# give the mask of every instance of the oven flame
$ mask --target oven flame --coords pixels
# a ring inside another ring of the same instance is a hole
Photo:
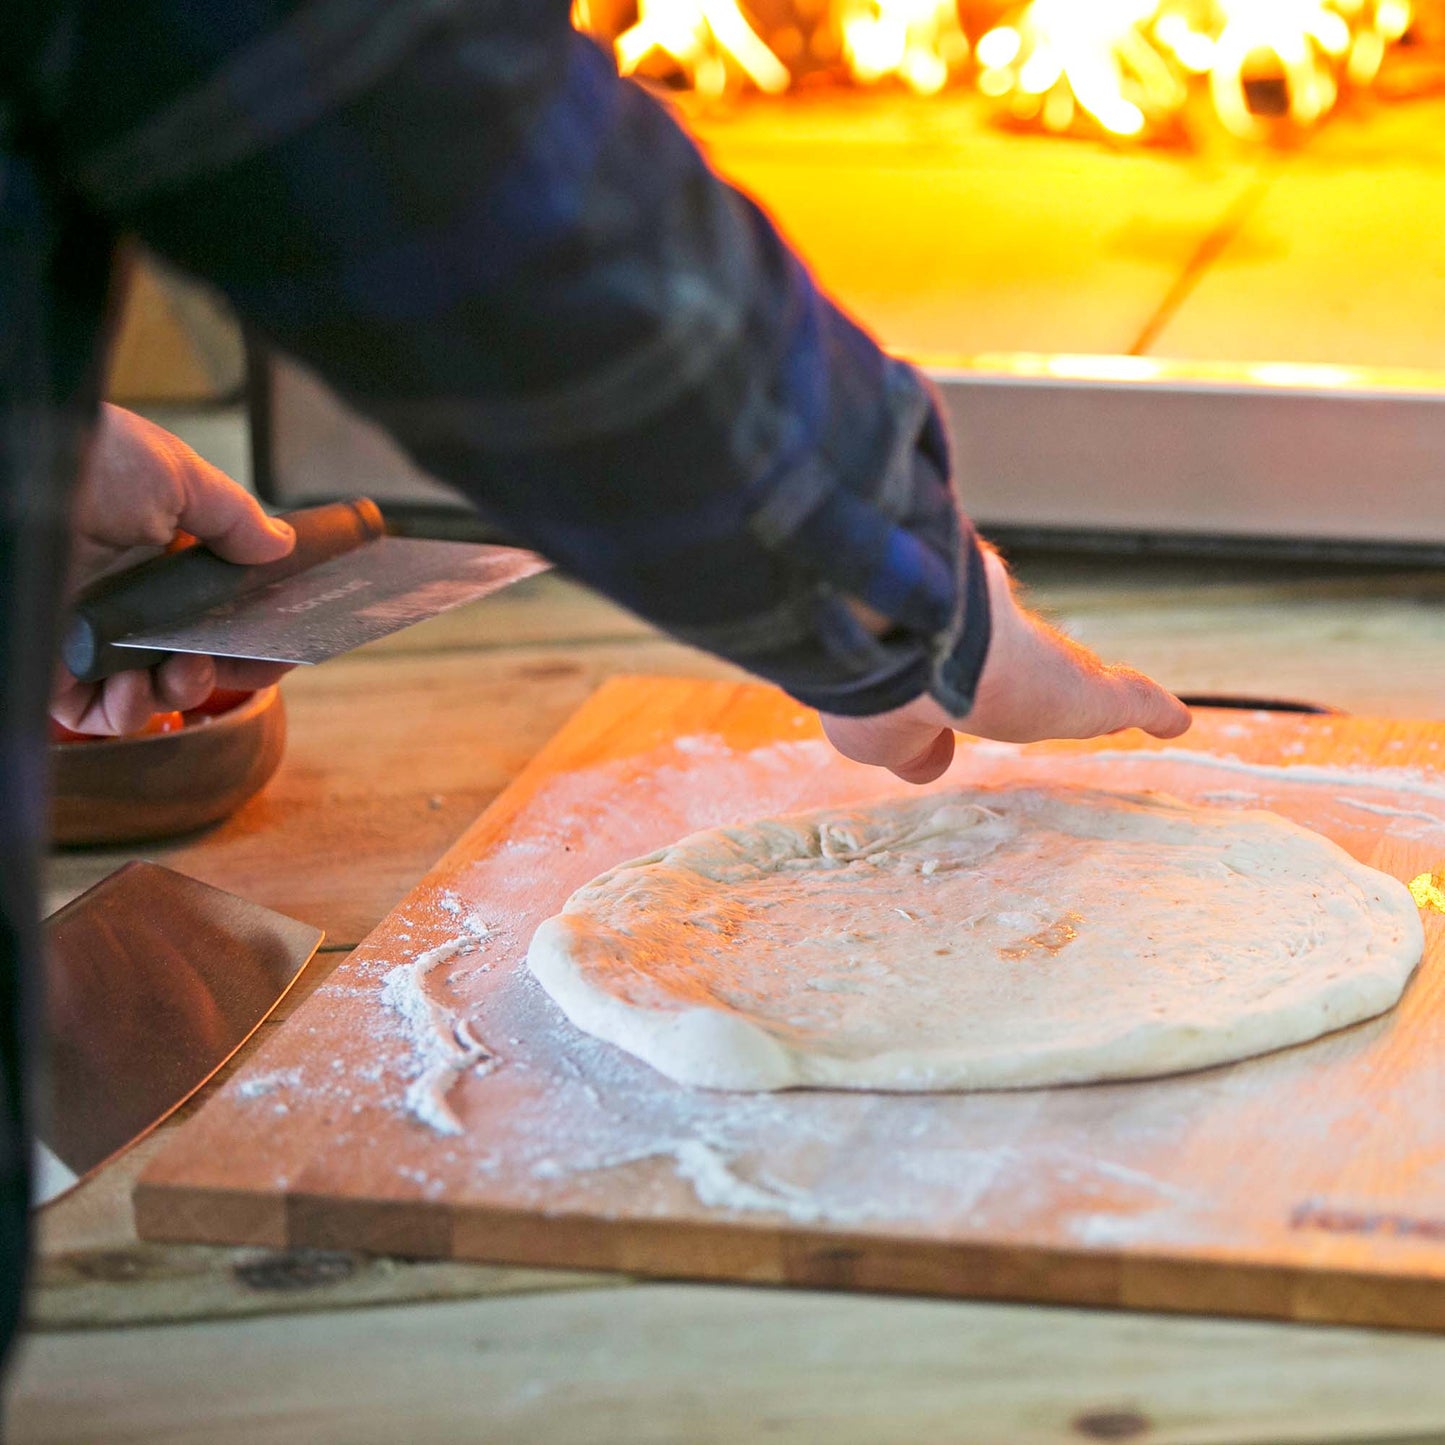
[[[691,88],[708,97],[720,96],[728,86],[733,70],[764,92],[777,95],[788,88],[791,77],[786,67],[762,40],[742,12],[736,0],[638,0],[638,22],[618,36],[613,44],[620,73],[630,75],[649,57],[659,53],[675,63]]]
[[[1005,104],[1012,115],[1057,132],[1072,129],[1081,115],[1107,134],[1126,138],[1161,133],[1178,121],[1190,99],[1192,79],[1205,79],[1214,114],[1227,130],[1245,139],[1264,139],[1280,121],[1302,129],[1317,124],[1335,105],[1343,85],[1366,86],[1373,82],[1388,47],[1403,38],[1414,17],[1410,0],[1091,0],[1034,0],[978,40],[978,89]]]
[[[1135,138],[1183,107],[1187,89],[1149,29],[1158,7],[1154,0],[1095,0],[1087,5],[1071,0],[1032,0],[1013,21],[988,32],[979,40],[978,88],[986,95],[1005,102],[1015,119],[1039,121],[1049,131],[1072,129],[1080,110],[1110,134]]]
[[[835,57],[840,77],[859,85],[895,84],[928,96],[965,77],[1011,120],[1059,133],[1074,131],[1134,140],[1178,134],[1189,107],[1205,106],[1226,130],[1252,141],[1314,126],[1332,110],[1345,90],[1371,85],[1389,48],[1405,37],[1416,17],[1417,0],[1034,0],[993,8],[994,23],[978,28],[971,44],[955,0],[771,0],[764,12],[762,0],[638,0],[622,25],[595,24],[601,1],[574,0],[573,22],[611,39],[621,72],[670,79],[711,99],[750,88],[776,96],[797,80],[801,58]]]
[[[869,85],[895,77],[917,94],[933,94],[943,89],[953,74],[968,62],[970,45],[961,25],[955,0],[838,0],[837,17],[843,53],[853,79]]]

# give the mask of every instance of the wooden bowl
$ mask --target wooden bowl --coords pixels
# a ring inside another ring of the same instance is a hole
[[[192,722],[177,731],[130,737],[51,743],[52,791],[52,842],[62,845],[115,844],[165,838],[217,822],[231,814],[265,785],[280,764],[285,742],[285,710],[278,687],[262,689],[224,713]]]

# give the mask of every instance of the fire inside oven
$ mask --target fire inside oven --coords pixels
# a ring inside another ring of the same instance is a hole
[[[922,364],[939,384],[959,441],[961,486],[972,515],[994,532],[1087,543],[1445,556],[1445,0],[826,0],[575,0],[573,21],[613,49],[620,69],[664,95],[718,168],[767,209],[833,294],[887,347]],[[311,384],[282,375],[273,389],[272,464],[279,473],[304,462]]]

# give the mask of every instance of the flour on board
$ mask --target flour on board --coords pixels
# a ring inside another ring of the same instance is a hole
[[[409,1114],[441,1135],[461,1135],[463,1126],[446,1099],[451,1087],[465,1071],[488,1072],[496,1063],[495,1057],[471,1032],[467,1020],[437,1002],[425,984],[432,971],[455,958],[477,952],[489,931],[469,931],[391,969],[383,980],[380,1001],[406,1023],[418,1070],[406,1089],[404,1104]]]

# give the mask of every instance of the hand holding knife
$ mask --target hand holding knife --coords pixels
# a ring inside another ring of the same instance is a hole
[[[293,551],[277,561],[250,565],[228,562],[198,543],[154,558],[95,583],[77,598],[61,650],[64,664],[80,682],[95,682],[122,671],[155,666],[175,651],[299,664],[316,663],[482,596],[548,565],[533,553],[507,547],[390,536],[380,509],[370,499],[356,498],[283,514],[297,535]]]

